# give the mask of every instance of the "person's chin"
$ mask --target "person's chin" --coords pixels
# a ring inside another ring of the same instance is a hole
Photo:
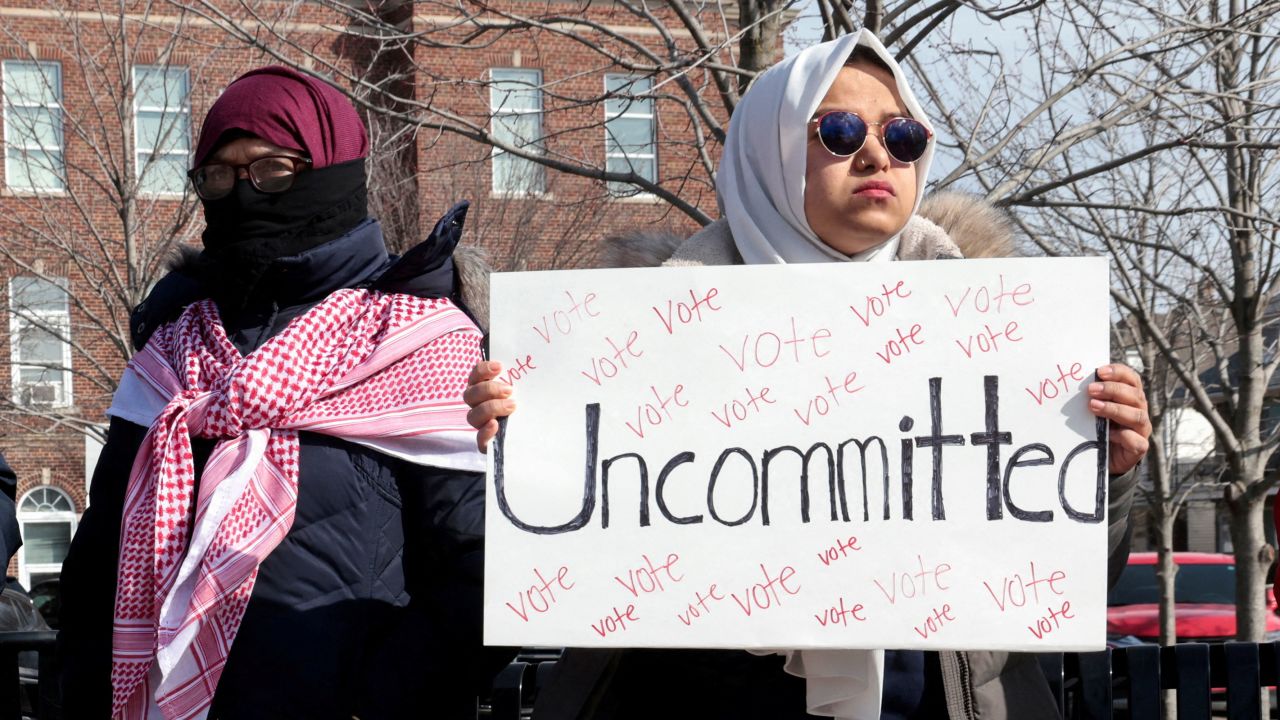
[[[833,249],[847,256],[852,256],[874,248],[884,243],[891,237],[892,233],[883,234],[877,232],[853,237],[846,236],[834,242],[825,243]]]

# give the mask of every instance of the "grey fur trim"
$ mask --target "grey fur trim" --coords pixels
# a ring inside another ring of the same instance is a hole
[[[740,265],[742,260],[733,241],[728,222],[722,219],[707,226],[686,241],[665,264],[669,266]],[[960,251],[943,230],[925,218],[913,215],[901,235],[897,259],[902,260],[916,260],[963,257]]]
[[[1007,214],[991,205],[980,197],[950,192],[932,194],[923,204],[919,214],[912,217],[902,232],[897,258],[903,260],[958,258],[1007,257],[1015,254],[1013,225]],[[727,221],[720,219],[705,227],[682,244],[665,264],[679,266],[738,264],[742,262],[733,242]]]
[[[1014,244],[1015,228],[1007,212],[994,206],[979,196],[955,192],[940,192],[929,195],[920,206],[919,215],[933,222],[946,232],[967,258],[1011,257],[1017,254]]]
[[[607,237],[603,241],[597,265],[602,268],[651,267],[660,265],[671,257],[684,240],[681,236],[668,230],[637,230]]]
[[[900,236],[896,260],[913,260],[956,259],[966,257],[942,228],[925,218],[917,215],[910,219]]]
[[[742,259],[734,243],[727,220],[719,219],[706,226],[685,241],[663,265],[682,267],[712,265],[733,265],[742,263]]]
[[[459,245],[454,252],[453,257],[461,288],[462,300],[475,316],[476,321],[482,331],[487,333],[489,324],[489,276],[492,270],[487,261],[487,256],[481,248]]]

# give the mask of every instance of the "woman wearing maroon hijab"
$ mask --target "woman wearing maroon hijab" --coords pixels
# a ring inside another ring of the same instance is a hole
[[[113,400],[109,436],[92,481],[90,502],[64,565],[60,654],[64,715],[73,718],[342,718],[463,717],[474,714],[475,697],[505,658],[484,654],[480,639],[480,582],[483,522],[483,468],[460,398],[467,368],[479,357],[480,333],[461,302],[452,255],[467,208],[461,204],[444,217],[428,240],[399,259],[388,257],[378,224],[367,215],[365,177],[368,136],[354,108],[335,87],[287,69],[272,66],[248,73],[230,85],[206,116],[189,175],[205,209],[204,249],[164,280],[132,317],[137,352]]]

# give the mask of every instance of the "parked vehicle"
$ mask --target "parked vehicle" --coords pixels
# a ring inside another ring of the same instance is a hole
[[[29,594],[36,608],[44,618],[50,628],[55,630],[59,628],[60,601],[60,579],[55,577],[38,583],[31,588]]]
[[[1236,630],[1235,603],[1235,567],[1233,555],[1216,553],[1174,552],[1174,563],[1179,567],[1174,579],[1176,637],[1180,641],[1209,642],[1234,639]],[[1159,633],[1159,589],[1156,572],[1156,552],[1132,553],[1128,565],[1108,597],[1107,632],[1111,647],[1157,642]],[[1272,588],[1268,588],[1267,641],[1280,639],[1280,617],[1276,613],[1277,602]]]

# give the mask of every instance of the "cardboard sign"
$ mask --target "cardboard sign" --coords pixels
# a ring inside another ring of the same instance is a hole
[[[1019,259],[895,263],[603,270],[501,274],[493,277],[491,357],[504,363],[503,381],[515,384],[518,409],[489,448],[485,642],[506,645],[765,648],[1090,649],[1104,641],[1106,553],[1106,426],[1088,413],[1085,388],[1108,357],[1108,277],[1103,259]]]

